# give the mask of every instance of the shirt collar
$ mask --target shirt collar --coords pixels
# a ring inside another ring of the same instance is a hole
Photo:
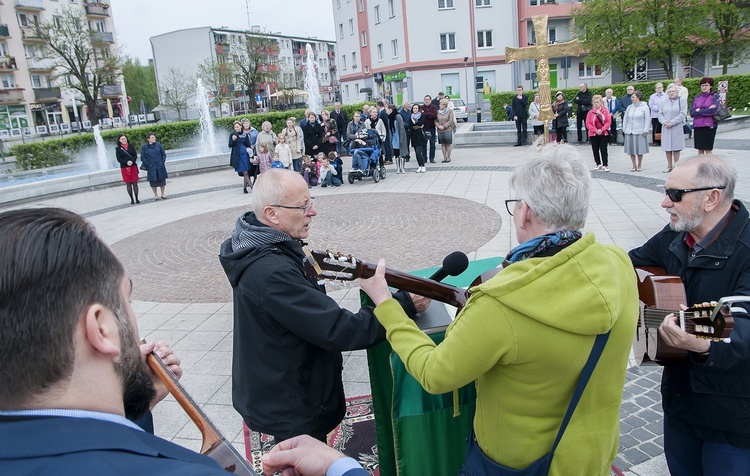
[[[58,417],[81,418],[88,418],[120,424],[138,430],[142,431],[144,430],[131,421],[120,415],[102,412],[76,409],[29,409],[27,410],[0,410],[0,416],[40,417]]]

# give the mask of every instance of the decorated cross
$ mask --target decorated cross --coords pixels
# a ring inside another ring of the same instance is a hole
[[[580,48],[578,40],[549,45],[547,41],[547,29],[548,15],[543,15],[532,16],[537,46],[518,48],[506,47],[506,62],[510,63],[520,60],[537,60],[538,67],[537,76],[539,85],[540,105],[540,111],[538,119],[544,122],[545,142],[549,142],[549,128],[548,121],[554,119],[551,104],[551,96],[549,66],[549,59],[568,56],[580,56]]]

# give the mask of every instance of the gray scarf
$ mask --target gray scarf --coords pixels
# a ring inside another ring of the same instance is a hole
[[[290,236],[283,232],[272,228],[261,223],[257,219],[254,212],[248,212],[237,219],[234,230],[231,236],[232,250],[235,252],[243,249],[252,248],[264,245],[278,243],[293,240]]]

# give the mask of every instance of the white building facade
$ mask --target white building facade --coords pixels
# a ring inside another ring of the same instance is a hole
[[[260,85],[257,91],[245,91],[236,78],[226,85],[232,98],[221,105],[221,112],[216,106],[212,112],[218,116],[241,113],[249,110],[248,101],[257,101],[259,107],[276,107],[279,91],[294,89],[304,90],[303,75],[306,59],[306,45],[310,43],[317,63],[317,74],[321,97],[326,104],[332,102],[337,98],[339,83],[335,53],[336,43],[331,41],[271,33],[267,34],[277,42],[278,52],[264,67],[267,71],[277,73],[276,79]],[[240,59],[232,52],[242,47],[246,35],[261,31],[256,26],[250,32],[212,27],[199,27],[170,32],[150,38],[160,99],[163,98],[163,81],[171,68],[178,70],[191,80],[196,80],[200,65],[207,60],[229,64]],[[198,112],[194,106],[195,96],[188,101],[187,118],[198,118]],[[298,101],[305,98],[297,96]]]
[[[90,125],[90,117],[80,92],[61,86],[61,82],[55,80],[54,60],[50,59],[44,42],[34,35],[33,25],[55,20],[65,8],[79,9],[85,14],[92,37],[96,36],[97,48],[106,47],[116,55],[117,48],[109,0],[86,1],[82,0],[16,0],[0,2],[0,139],[19,139],[23,136],[56,135],[74,131]],[[111,85],[103,86],[99,93],[101,103],[99,109],[102,118],[111,123],[128,117],[129,111],[124,84],[121,77],[115,79]]]

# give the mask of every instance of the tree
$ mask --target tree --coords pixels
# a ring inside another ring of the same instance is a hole
[[[236,69],[236,74],[240,84],[244,85],[247,94],[253,97],[262,83],[268,83],[276,80],[279,74],[277,62],[279,49],[277,40],[264,33],[248,32],[238,47],[234,64]],[[257,108],[256,101],[250,100],[253,113]]]
[[[89,113],[89,118],[94,124],[98,123],[98,103],[102,86],[115,85],[117,79],[121,74],[120,61],[118,55],[111,48],[108,36],[112,33],[90,31],[82,9],[64,8],[50,21],[34,24],[32,33],[45,42],[49,57],[53,60],[55,67],[53,79],[56,83],[77,90],[82,94]]]
[[[196,86],[185,74],[182,70],[172,67],[168,71],[164,79],[160,84],[160,88],[162,95],[162,104],[167,108],[176,111],[179,120],[183,120],[180,113],[188,108],[188,100],[195,95]]]
[[[214,103],[211,105],[219,108],[221,115],[221,105],[224,99],[230,98],[230,87],[234,74],[234,68],[232,64],[221,63],[211,58],[206,58],[198,67],[197,77],[201,79],[207,91],[213,92],[214,96]]]
[[[131,110],[139,110],[142,100],[146,111],[149,111],[158,105],[158,92],[153,62],[151,59],[146,67],[141,65],[137,58],[126,57],[121,69],[124,83],[132,104]]]
[[[707,3],[713,25],[717,33],[717,40],[709,51],[718,53],[722,66],[722,74],[727,74],[729,63],[738,63],[747,58],[750,51],[750,0],[714,0]]]
[[[706,0],[590,0],[573,9],[573,16],[577,33],[583,40],[583,48],[588,51],[588,61],[610,69],[614,66],[627,70],[631,69],[637,57],[645,57],[657,60],[668,78],[672,78],[675,64],[678,58],[692,56],[698,45],[708,43],[715,33],[709,24],[705,6]]]

